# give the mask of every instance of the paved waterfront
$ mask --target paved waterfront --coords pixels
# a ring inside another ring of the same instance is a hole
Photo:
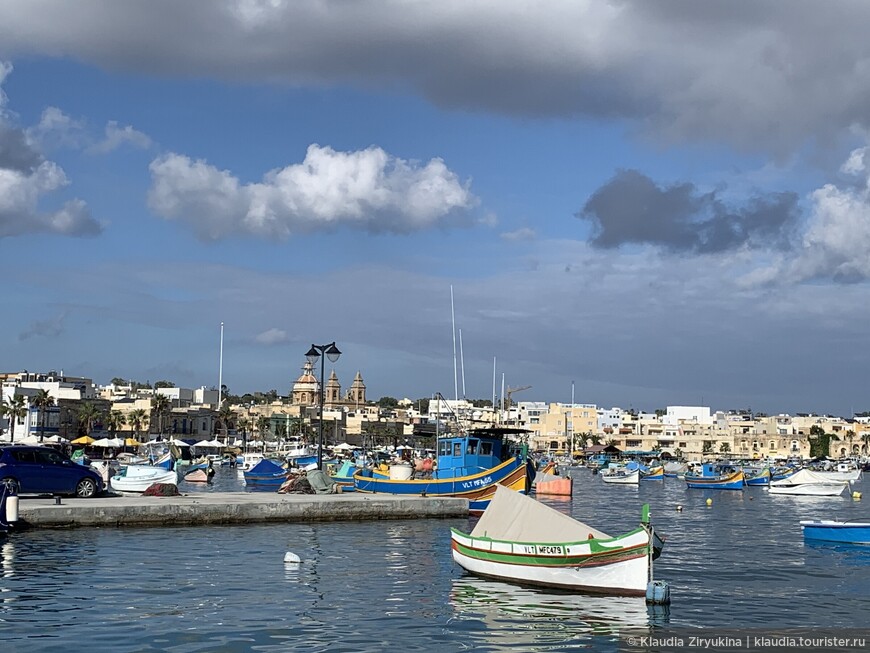
[[[53,497],[21,497],[19,511],[21,520],[30,527],[43,528],[191,525],[278,522],[298,522],[468,517],[468,503],[466,499],[453,498],[411,497],[349,493],[334,495],[310,495],[244,492],[216,492],[212,493],[191,493],[170,497],[132,496],[109,496],[84,499],[63,497],[59,506]]]

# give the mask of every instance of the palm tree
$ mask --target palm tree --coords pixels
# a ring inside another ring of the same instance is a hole
[[[27,415],[28,409],[25,403],[25,397],[22,395],[14,395],[6,400],[6,414],[9,418],[10,430],[10,442],[14,441],[15,422],[23,418]]]
[[[152,421],[157,421],[158,431],[162,436],[164,428],[164,417],[171,407],[171,403],[169,397],[161,393],[156,393],[152,398],[151,403],[152,413],[157,419]]]
[[[119,429],[126,424],[126,417],[123,412],[116,410],[112,410],[107,417],[107,425],[113,438]]]
[[[225,439],[228,439],[228,430],[232,420],[236,417],[234,411],[230,408],[229,404],[225,402],[218,412],[218,416],[220,421],[222,433]]]
[[[270,430],[270,425],[271,423],[268,417],[263,416],[259,416],[257,420],[257,428],[260,434],[260,439],[264,442],[264,444]]]
[[[237,422],[237,429],[241,430],[243,446],[246,444],[247,438],[247,433],[249,428],[251,424],[249,419],[245,417],[241,417]]]
[[[134,431],[137,441],[142,427],[147,427],[149,421],[149,416],[144,409],[136,409],[131,411],[128,417],[128,422]]]
[[[861,439],[864,445],[864,454],[870,454],[870,432],[866,432],[861,435]]]
[[[0,400],[0,419],[5,418],[8,414],[8,407],[4,400]],[[2,437],[3,431],[0,427],[0,437]],[[11,427],[10,430],[11,433]]]
[[[845,436],[849,443],[849,448],[848,452],[851,456],[853,452],[852,449],[852,443],[855,436],[855,432],[850,429],[846,431]]]
[[[37,407],[39,414],[39,420],[40,442],[42,442],[44,438],[45,422],[45,414],[48,408],[54,405],[54,399],[50,394],[48,390],[40,389],[32,400],[32,404]]]
[[[101,411],[91,402],[84,402],[78,412],[78,418],[80,422],[84,423],[86,432],[85,435],[90,436],[93,429],[93,425],[102,415]]]

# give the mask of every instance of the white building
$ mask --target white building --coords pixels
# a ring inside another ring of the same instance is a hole
[[[667,406],[667,413],[663,416],[662,423],[666,425],[675,427],[686,422],[704,425],[711,425],[715,423],[709,407],[681,406]]]

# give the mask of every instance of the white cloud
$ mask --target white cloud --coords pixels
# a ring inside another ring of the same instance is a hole
[[[267,346],[271,346],[284,343],[289,341],[287,332],[281,329],[275,328],[271,328],[254,336],[254,341],[259,344]]]
[[[151,164],[152,186],[149,193],[149,205],[160,216],[185,222],[204,240],[216,240],[235,233],[268,238],[284,238],[297,234],[347,227],[373,232],[409,233],[437,226],[461,225],[470,222],[467,214],[479,201],[448,167],[438,158],[421,164],[392,157],[376,146],[357,152],[341,152],[314,144],[308,147],[304,162],[268,172],[262,182],[245,184],[228,171],[220,170],[204,161],[173,153],[155,159]]]
[[[0,86],[0,238],[31,233],[51,233],[77,236],[97,234],[103,229],[91,216],[85,203],[78,199],[68,200],[59,210],[47,211],[39,208],[43,197],[69,185],[69,181],[64,171],[57,163],[43,159],[31,137],[31,130],[23,130],[13,124],[10,117],[2,111],[7,100]],[[53,128],[71,124],[57,109],[44,112],[40,123],[32,133],[48,134]],[[12,70],[12,66],[0,61],[0,84]]]
[[[88,148],[88,152],[99,154],[106,154],[126,144],[139,149],[146,149],[150,147],[152,143],[150,137],[128,125],[120,127],[116,121],[109,121],[105,128],[105,134],[103,139]]]
[[[47,148],[66,147],[77,148],[81,146],[87,138],[85,132],[85,125],[83,121],[74,119],[67,115],[60,109],[56,107],[48,107],[42,112],[39,124],[25,130],[30,141],[40,148]]]
[[[534,240],[536,237],[536,232],[530,228],[521,228],[516,230],[502,233],[501,238],[507,241],[523,241]]]

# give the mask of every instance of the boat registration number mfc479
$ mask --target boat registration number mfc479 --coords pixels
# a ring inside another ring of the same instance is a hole
[[[554,545],[522,545],[521,547],[522,553],[534,555],[536,554],[545,555],[564,555],[564,549],[562,546]]]

